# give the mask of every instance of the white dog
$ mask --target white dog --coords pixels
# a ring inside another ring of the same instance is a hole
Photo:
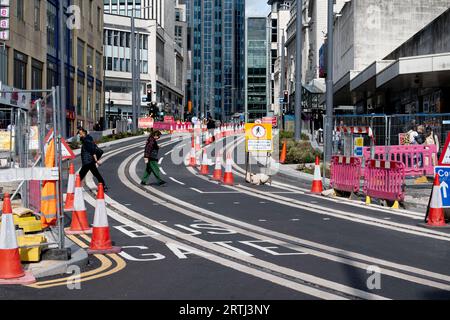
[[[257,174],[247,173],[246,182],[251,183],[257,185],[263,185],[270,182],[271,184],[271,181],[270,176],[261,173]]]

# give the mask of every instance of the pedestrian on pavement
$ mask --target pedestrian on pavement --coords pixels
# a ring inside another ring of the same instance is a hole
[[[83,180],[89,171],[92,173],[99,183],[102,183],[104,187],[104,191],[107,192],[108,188],[103,178],[98,169],[101,164],[100,161],[100,157],[103,152],[98,148],[93,139],[84,128],[79,128],[78,133],[82,146],[81,151],[82,167],[79,173],[81,181]]]
[[[433,154],[433,165],[436,166],[437,164],[437,159],[441,158],[440,157],[440,148],[438,136],[434,133],[433,129],[429,126],[427,126],[425,130],[426,131],[425,135],[426,137],[425,141],[425,145],[436,145],[437,149],[437,154]]]
[[[412,124],[409,131],[407,133],[409,139],[409,143],[414,145],[417,144],[416,137],[418,136],[417,127],[415,124]]]
[[[160,174],[160,170],[158,162],[158,157],[159,147],[157,142],[161,136],[161,131],[152,131],[147,141],[145,148],[144,159],[146,166],[145,173],[141,181],[141,185],[147,185],[148,180],[153,172],[160,186],[161,186],[167,183],[161,179]]]

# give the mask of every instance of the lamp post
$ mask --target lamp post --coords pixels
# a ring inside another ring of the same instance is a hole
[[[297,0],[296,30],[296,67],[295,100],[295,141],[301,141],[302,122],[301,118],[302,110],[302,59],[303,37],[303,0]]]
[[[332,128],[333,106],[333,89],[333,59],[334,51],[333,53],[334,37],[333,33],[334,25],[334,0],[328,0],[328,24],[327,47],[327,68],[326,91],[326,114],[325,133],[326,140],[325,143],[325,164],[331,160],[332,150]]]

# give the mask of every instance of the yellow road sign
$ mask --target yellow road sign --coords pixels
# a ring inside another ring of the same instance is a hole
[[[272,124],[257,124],[247,123],[245,126],[246,148],[246,152],[273,152],[273,145]]]

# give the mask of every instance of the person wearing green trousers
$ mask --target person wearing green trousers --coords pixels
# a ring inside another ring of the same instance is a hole
[[[144,160],[146,165],[146,169],[140,185],[147,185],[148,180],[153,172],[160,186],[161,186],[167,183],[161,179],[160,175],[160,171],[158,161],[158,157],[159,147],[157,142],[161,136],[161,131],[152,131],[147,141],[145,149]]]

